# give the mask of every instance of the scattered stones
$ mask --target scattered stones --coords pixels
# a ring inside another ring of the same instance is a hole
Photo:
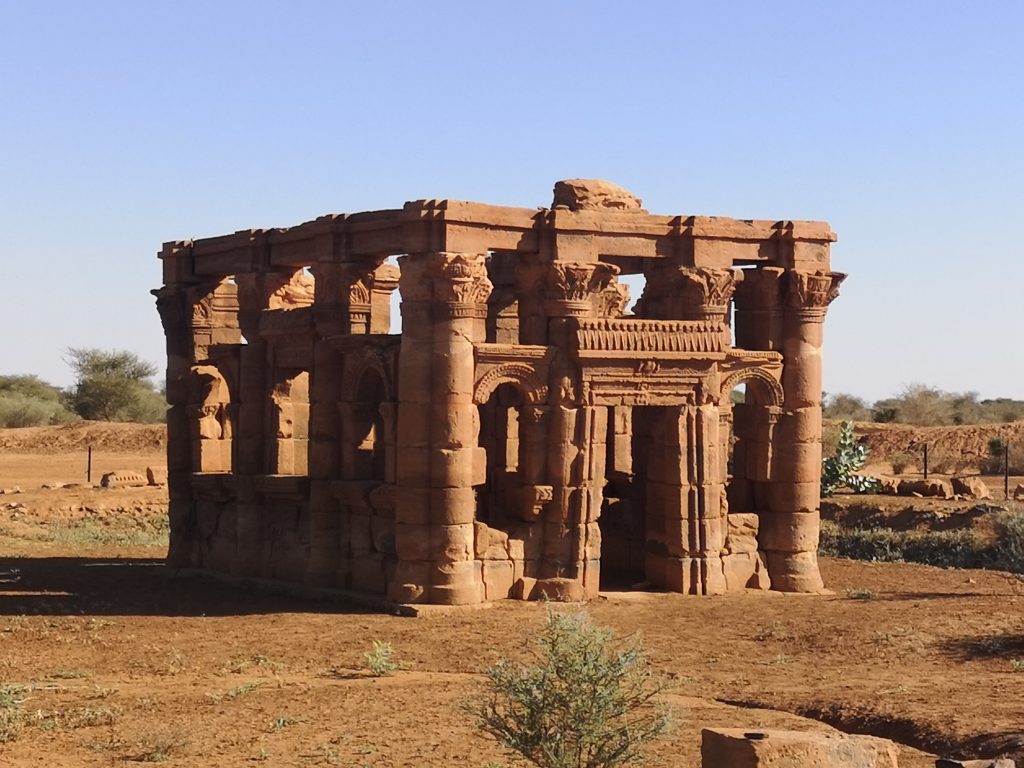
[[[22,489],[16,486],[11,488],[6,488],[0,489],[0,495],[9,495],[18,494],[22,493]]]

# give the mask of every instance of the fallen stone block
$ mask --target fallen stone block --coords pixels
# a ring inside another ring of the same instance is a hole
[[[985,499],[991,499],[991,494],[987,485],[979,477],[973,476],[966,477],[956,477],[952,478],[951,482],[954,492],[968,498],[980,500]]]
[[[936,761],[936,768],[1016,768],[1016,764],[1014,760],[1006,758],[994,759],[983,759],[961,760],[946,758],[941,758]]]
[[[895,743],[881,738],[832,732],[805,732],[780,730],[704,729],[702,733],[701,755],[703,768],[824,768],[898,768],[898,750]]]
[[[929,479],[931,480],[905,480],[900,482],[898,488],[898,494],[902,496],[909,496],[932,497],[943,499],[954,499],[955,493],[952,485],[949,481]]]
[[[136,487],[145,486],[149,484],[147,477],[137,472],[122,470],[106,473],[102,476],[100,484],[102,488],[129,487]]]
[[[0,495],[10,495],[23,493],[21,487],[13,487],[11,488],[6,488],[0,489]]]
[[[1024,483],[1019,483],[1014,490],[1013,495],[1014,500],[1024,500]]]

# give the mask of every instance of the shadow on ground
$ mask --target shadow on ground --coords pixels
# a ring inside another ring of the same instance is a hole
[[[166,567],[160,558],[77,558],[73,557],[27,558],[0,557],[0,615],[142,615],[165,616],[229,616],[278,613],[332,613],[345,614],[366,613],[367,609],[344,602],[340,598],[320,599],[251,584],[239,584],[200,574],[178,572]]]

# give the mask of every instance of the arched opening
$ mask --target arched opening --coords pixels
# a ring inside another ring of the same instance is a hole
[[[771,437],[777,409],[777,395],[763,378],[753,375],[733,381],[727,402],[722,404],[720,432],[721,442],[722,474],[725,479],[728,508],[731,513],[754,512],[764,507],[767,485],[771,478]]]
[[[491,527],[508,531],[516,518],[511,500],[518,498],[520,482],[519,474],[520,456],[520,410],[523,405],[523,399],[518,389],[512,383],[503,383],[495,388],[488,400],[478,407],[480,423],[479,444],[486,452],[486,481],[476,489],[477,503],[477,520]]]
[[[303,370],[280,371],[278,381],[273,387],[271,397],[271,414],[272,428],[275,438],[271,445],[271,454],[269,464],[270,474],[287,475],[308,475],[309,411],[309,373]]]

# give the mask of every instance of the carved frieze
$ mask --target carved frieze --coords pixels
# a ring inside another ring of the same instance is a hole
[[[618,357],[639,355],[663,357],[683,356],[698,353],[719,353],[724,351],[725,345],[719,322],[711,321],[652,320],[632,318],[612,319],[582,319],[577,320],[574,334],[571,339],[574,352],[580,357],[598,357],[602,355]]]

